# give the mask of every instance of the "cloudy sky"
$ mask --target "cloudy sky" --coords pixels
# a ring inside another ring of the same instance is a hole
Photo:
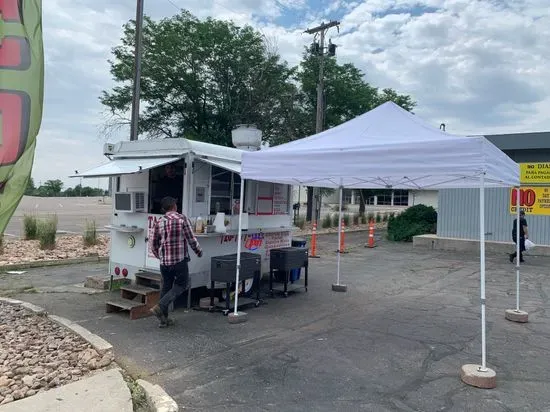
[[[304,45],[311,42],[311,36],[302,33],[305,29],[333,19],[341,22],[340,33],[332,30],[329,35],[338,46],[338,61],[352,62],[366,72],[366,80],[377,87],[391,87],[413,96],[418,103],[416,114],[437,126],[444,121],[449,132],[476,134],[506,132],[550,130],[550,10],[547,0],[376,0],[361,1],[341,0],[145,0],[145,13],[154,18],[170,17],[184,7],[199,17],[211,16],[251,24],[276,41],[281,55],[291,64],[298,64]],[[107,61],[111,56],[111,50],[119,41],[123,24],[135,16],[135,0],[44,0],[43,20],[46,66],[44,115],[37,146],[33,176],[37,183],[59,178],[72,187],[76,182],[66,177],[76,169],[84,170],[105,162],[101,147],[107,139],[99,133],[104,120],[104,110],[97,99],[101,91],[113,86]],[[126,130],[110,140],[127,139],[130,131]],[[89,185],[105,186],[105,182],[89,181]]]

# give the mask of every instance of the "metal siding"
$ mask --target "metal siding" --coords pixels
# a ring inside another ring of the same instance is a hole
[[[439,191],[439,202],[437,236],[465,239],[479,239],[479,189],[447,189]],[[516,216],[509,213],[509,188],[492,188],[486,190],[485,200],[486,204],[485,213],[487,240],[492,241],[511,241],[511,233],[513,221]],[[526,217],[529,228],[529,237],[535,244],[550,245],[550,231],[546,230],[550,224],[550,216],[535,216],[527,215]]]

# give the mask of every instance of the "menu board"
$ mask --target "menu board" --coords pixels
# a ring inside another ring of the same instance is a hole
[[[273,214],[278,215],[283,215],[288,214],[289,201],[288,196],[288,186],[283,184],[274,184],[273,191]]]

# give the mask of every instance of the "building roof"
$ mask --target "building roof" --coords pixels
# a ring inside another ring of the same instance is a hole
[[[490,135],[485,135],[485,137],[501,150],[517,150],[540,149],[550,149],[550,132],[531,132],[527,133],[498,134]]]

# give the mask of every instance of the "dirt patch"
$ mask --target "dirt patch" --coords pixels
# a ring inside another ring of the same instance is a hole
[[[0,266],[5,265],[39,261],[47,261],[80,258],[90,256],[95,256],[104,257],[109,255],[110,237],[105,235],[98,235],[98,244],[94,246],[85,247],[83,243],[83,239],[81,235],[65,235],[56,237],[56,247],[52,250],[42,250],[40,249],[38,240],[22,240],[5,237],[3,243],[3,254],[0,254]]]

